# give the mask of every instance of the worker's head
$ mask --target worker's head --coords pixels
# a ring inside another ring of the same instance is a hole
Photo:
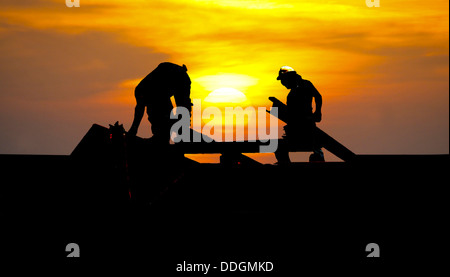
[[[297,76],[299,76],[293,68],[288,66],[282,66],[279,71],[279,73],[277,79],[278,80],[280,80],[282,85],[286,87],[287,89],[291,89],[295,87],[296,85],[297,80]]]

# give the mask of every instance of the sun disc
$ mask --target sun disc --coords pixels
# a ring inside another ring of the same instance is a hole
[[[220,88],[215,90],[208,94],[208,95],[204,100],[205,102],[214,103],[242,103],[246,101],[247,101],[247,96],[246,98],[245,94],[238,90],[233,88]]]

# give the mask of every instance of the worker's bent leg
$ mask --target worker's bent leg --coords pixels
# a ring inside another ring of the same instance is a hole
[[[279,140],[277,151],[276,149],[275,154],[275,156],[277,160],[279,165],[287,164],[291,163],[289,156],[289,150],[288,143],[286,139]]]
[[[170,131],[171,127],[170,120],[170,113],[173,108],[170,98],[165,101],[167,103],[155,103],[151,105],[147,106],[148,119],[152,126],[151,125],[152,134],[153,132],[152,140],[156,142],[165,144],[170,142]]]

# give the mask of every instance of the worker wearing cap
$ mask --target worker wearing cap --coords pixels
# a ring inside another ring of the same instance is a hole
[[[153,134],[152,141],[160,143],[170,143],[170,130],[171,126],[170,115],[173,109],[173,106],[170,98],[174,96],[176,105],[187,108],[190,113],[192,105],[190,95],[191,81],[187,73],[187,69],[185,65],[181,66],[169,62],[165,62],[160,64],[139,83],[135,90],[136,105],[135,109],[134,118],[132,125],[128,132],[129,135],[134,136],[136,135],[141,121],[144,114],[145,108],[147,109],[148,119],[152,125],[151,128]]]
[[[288,121],[285,127],[285,134],[284,138],[280,143],[278,149],[275,154],[279,164],[290,163],[289,154],[289,149],[295,148],[295,144],[302,144],[311,145],[313,149],[313,153],[310,157],[310,161],[324,161],[324,156],[322,150],[317,145],[315,137],[315,133],[316,123],[321,121],[322,96],[310,81],[304,79],[291,67],[287,66],[283,66],[280,70],[277,78],[283,86],[290,90],[286,103],[287,107]],[[313,113],[312,103],[313,97],[315,102],[315,109]]]

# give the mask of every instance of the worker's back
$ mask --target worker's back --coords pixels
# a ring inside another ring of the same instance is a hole
[[[139,83],[135,90],[135,94],[137,98],[143,98],[147,101],[156,98],[166,98],[177,94],[181,94],[185,93],[190,94],[190,87],[191,81],[188,75],[186,66],[180,66],[169,62],[165,62],[160,64]]]
[[[298,75],[298,87],[292,88],[289,94],[288,94],[286,103],[288,108],[288,116],[290,124],[294,124],[298,121],[304,121],[308,119],[306,118],[311,118],[313,109],[312,108],[312,99],[314,94],[315,88],[311,82],[303,79]]]

